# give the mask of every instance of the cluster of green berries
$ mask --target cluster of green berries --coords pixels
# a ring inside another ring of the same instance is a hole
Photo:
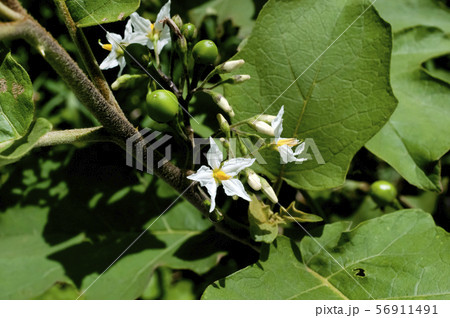
[[[167,90],[156,90],[154,91],[149,91],[146,98],[146,111],[149,116],[156,121],[164,123],[168,122],[174,119],[179,110],[177,97],[171,92]],[[192,55],[196,64],[201,65],[207,65],[214,64],[218,56],[218,50],[216,45],[213,41],[207,40],[202,40],[195,44],[192,50]],[[181,31],[186,40],[191,42],[195,39],[197,31],[194,25],[189,22],[182,27]]]

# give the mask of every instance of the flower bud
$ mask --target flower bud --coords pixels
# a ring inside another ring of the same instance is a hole
[[[231,79],[233,80],[233,84],[239,84],[251,79],[251,76],[249,75],[233,75]]]
[[[219,73],[229,73],[242,66],[245,62],[243,59],[239,59],[241,60],[228,61],[220,65],[218,68]]]
[[[223,110],[227,113],[228,113],[230,117],[234,117],[234,112],[232,108],[229,104],[225,97],[223,95],[210,90],[205,90],[205,92],[209,94],[213,99],[216,104]]]
[[[241,139],[242,138],[238,138],[238,143],[239,149],[241,153],[242,156],[246,156],[248,153],[248,149],[247,147]]]
[[[219,113],[218,115],[217,113],[217,119],[219,123],[220,129],[228,136],[230,133],[230,127],[228,122],[223,115]]]
[[[188,42],[191,42],[195,40],[197,36],[198,33],[196,28],[194,24],[190,23],[186,23],[188,24],[184,24],[181,29],[181,32]]]
[[[269,184],[264,178],[260,177],[260,180],[262,188],[261,191],[268,197],[270,201],[274,203],[278,203],[278,199],[273,189]]]
[[[125,74],[116,79],[116,81],[112,83],[111,88],[114,90],[118,90],[122,88],[127,88],[134,85],[137,79],[139,79],[143,77],[143,75],[135,75]]]
[[[250,122],[249,125],[258,132],[264,134],[271,136],[274,136],[274,130],[270,125],[265,122],[257,120],[256,121]]]
[[[250,187],[254,190],[257,191],[261,190],[262,187],[260,178],[254,171],[250,169],[246,169],[247,175],[247,182]]]
[[[172,19],[179,29],[181,29],[183,26],[183,22],[181,16],[177,14],[172,17]]]
[[[263,114],[263,115],[258,116],[257,115],[255,119],[271,124],[276,118],[276,116]]]

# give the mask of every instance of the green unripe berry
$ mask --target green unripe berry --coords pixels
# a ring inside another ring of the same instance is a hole
[[[188,42],[192,42],[197,36],[197,29],[194,24],[190,23],[185,23],[181,29],[181,32]]]
[[[147,102],[146,107],[147,114],[153,119],[158,122],[164,123],[168,122],[174,118],[178,112],[178,101],[176,97],[172,92],[165,90],[156,90],[148,92],[146,99]]]
[[[134,43],[127,46],[124,55],[127,65],[129,65],[135,68],[140,69],[147,67],[148,64],[150,60],[149,52],[148,48],[142,45],[135,43]]]
[[[209,217],[210,221],[214,223],[218,223],[224,220],[224,216],[220,210],[216,208],[210,214],[209,212]]]
[[[393,203],[397,196],[397,191],[395,187],[390,183],[389,182],[380,180],[373,183],[370,188],[370,194],[373,200],[381,207],[383,207],[392,203]]]
[[[213,64],[217,58],[218,56],[218,51],[217,47],[214,42],[213,42],[209,40],[202,40],[195,45],[192,52],[193,56],[194,59],[197,64]]]

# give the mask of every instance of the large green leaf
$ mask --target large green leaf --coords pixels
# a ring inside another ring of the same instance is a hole
[[[378,0],[373,4],[379,12],[381,16],[391,24],[394,31],[402,30],[411,27],[423,25],[424,26],[437,27],[450,32],[450,9],[446,6],[445,1],[441,0]]]
[[[32,150],[35,145],[41,137],[52,129],[52,126],[50,122],[43,118],[38,118],[33,126],[25,136],[11,144],[6,150],[2,151],[0,149],[0,167],[9,164],[13,163],[19,160],[24,156],[30,151]]]
[[[441,189],[440,178],[440,165],[438,161],[450,148],[450,126],[448,120],[450,116],[450,85],[429,75],[423,68],[422,64],[427,61],[438,56],[450,53],[450,38],[438,29],[419,27],[395,35],[392,63],[391,79],[394,92],[399,101],[398,107],[385,127],[365,145],[369,150],[387,162],[399,172],[408,182],[422,189],[438,191]]]
[[[206,2],[200,6],[189,11],[189,17],[192,22],[198,26],[200,26],[206,15],[217,15],[217,23],[220,25],[227,20],[231,20],[236,25],[244,29],[244,31],[240,31],[241,35],[250,32],[253,26],[253,20],[252,20],[255,10],[255,6],[252,0],[214,0]]]
[[[0,42],[0,148],[5,147],[5,144],[10,144],[12,141],[20,138],[26,134],[33,118],[34,106],[32,98],[33,92],[32,84],[28,74],[14,59],[6,48]]]
[[[350,223],[342,222],[326,225],[322,236],[318,238],[305,237],[299,245],[285,237],[280,237],[270,246],[266,245],[259,262],[209,286],[203,295],[203,299],[450,299],[450,235],[441,228],[436,227],[431,216],[421,210],[403,210],[364,222],[352,230],[348,230]],[[326,253],[320,246],[326,248]]]
[[[326,163],[321,165],[314,159],[301,164],[292,164],[281,166],[277,151],[267,151],[262,153],[268,164],[260,168],[269,176],[280,176],[293,186],[311,190],[335,187],[343,183],[350,162],[354,155],[385,123],[395,108],[396,103],[389,84],[389,69],[391,45],[390,27],[378,15],[368,2],[357,0],[340,0],[336,1],[314,0],[290,1],[270,0],[260,14],[248,43],[236,57],[245,59],[246,63],[238,72],[242,74],[250,74],[252,79],[239,86],[235,85],[226,88],[226,96],[236,111],[236,122],[262,113],[275,115],[283,104],[285,108],[283,137],[312,138]]]
[[[166,185],[150,176],[141,176],[142,182],[137,181],[134,169],[127,168],[118,153],[97,146],[98,155],[93,155],[93,148],[76,151],[72,158],[59,151],[47,159],[44,152],[39,160],[29,157],[20,161],[6,183],[2,185],[2,198],[0,205],[0,299],[27,299],[37,297],[57,282],[66,282],[75,286],[80,291],[84,290],[150,225],[149,229],[83,296],[89,299],[135,299],[141,295],[148,283],[155,268],[163,265],[178,269],[190,269],[202,275],[215,266],[223,253],[222,242],[227,245],[227,240],[212,231],[209,220],[204,219],[198,211],[185,201],[178,201],[162,217],[156,219],[177,197],[176,193]]]
[[[67,0],[66,2],[73,19],[79,27],[84,27],[113,22],[120,21],[122,20],[138,9],[140,4],[140,0]]]

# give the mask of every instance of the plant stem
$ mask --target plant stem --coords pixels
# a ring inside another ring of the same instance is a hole
[[[19,2],[18,0],[1,0],[0,2],[2,2],[8,6],[9,8],[22,15],[24,16],[22,18],[26,16],[27,14],[26,10],[25,10]]]
[[[13,10],[2,2],[0,2],[0,17],[5,19],[14,21],[23,19],[24,17],[23,15]]]
[[[57,131],[52,131],[42,136],[36,144],[35,148],[39,147],[43,147],[66,144],[73,144],[79,142],[112,142],[110,135],[106,133],[102,126],[98,127],[89,128],[81,129],[77,129]]]
[[[67,28],[72,39],[76,46],[88,73],[94,84],[106,99],[120,112],[122,111],[113,94],[98,64],[83,32],[74,22],[67,7],[65,0],[54,0],[56,6]]]
[[[31,16],[27,15],[24,20],[8,23],[0,23],[0,40],[10,40],[21,38],[25,40],[32,46],[38,49],[47,61],[79,99],[100,122],[113,141],[128,152],[126,141],[130,138],[137,137],[137,142],[143,139],[141,135],[122,113],[117,110],[100,92],[70,56],[48,32],[35,20]],[[209,217],[209,206],[204,202],[210,199],[202,195],[187,177],[189,172],[182,170],[171,163],[166,161],[164,165],[154,169],[155,175],[160,178],[178,192],[195,207],[206,216]],[[251,242],[240,234],[236,234],[234,230],[224,222],[215,224],[217,230],[236,240],[248,245],[253,246]],[[142,145],[143,164],[147,164],[147,150],[153,151],[154,163],[164,160],[163,156],[149,146]],[[127,155],[134,155],[132,152]]]

